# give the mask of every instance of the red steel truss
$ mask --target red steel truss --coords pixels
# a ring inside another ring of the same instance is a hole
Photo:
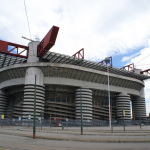
[[[79,59],[81,59],[79,58],[84,59],[84,48],[83,48],[77,52],[72,56]]]
[[[134,67],[134,63],[127,65],[121,68],[119,69],[121,69],[129,71],[135,72]]]
[[[42,57],[48,50],[49,52],[50,47],[51,49],[52,47],[55,43],[59,29],[59,27],[53,26],[46,35],[43,39],[38,46],[37,55],[38,57]]]
[[[110,65],[112,68],[112,56],[108,57],[110,58]],[[103,60],[98,63],[103,63],[104,65],[105,61],[106,60]],[[106,63],[106,65],[107,65],[107,64]]]
[[[23,58],[27,58],[28,56],[29,47],[27,46],[17,44],[5,41],[0,40],[0,53],[2,53],[8,55],[19,57]]]
[[[150,71],[149,73],[150,69],[148,69],[140,72],[141,74],[145,74],[150,76]]]

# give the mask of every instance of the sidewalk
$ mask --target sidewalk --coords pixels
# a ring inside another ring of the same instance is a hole
[[[36,129],[36,138],[54,140],[61,140],[72,141],[91,142],[99,142],[113,143],[120,143],[124,142],[131,143],[136,142],[134,143],[146,142],[150,142],[150,126],[142,126],[142,128],[141,130],[139,126],[127,126],[126,129],[126,131],[123,130],[123,127],[113,127],[113,134],[111,131],[109,127],[84,127],[83,130],[83,135],[80,135],[80,127],[65,127],[63,131],[61,127],[51,127],[53,128],[48,127],[44,127],[43,126],[42,131],[40,127],[38,127]],[[28,128],[29,127],[3,127],[1,128],[0,129],[0,134],[15,135],[16,135],[33,138],[32,137],[33,135],[33,131],[32,127]]]

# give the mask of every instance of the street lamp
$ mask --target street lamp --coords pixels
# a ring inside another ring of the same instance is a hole
[[[83,119],[82,108],[82,104],[81,91],[81,87],[80,89],[80,107],[81,119],[81,135],[83,135]]]
[[[35,83],[34,96],[34,107],[33,120],[33,139],[37,138],[36,137],[36,74],[35,77]]]
[[[108,78],[108,94],[109,108],[109,126],[111,129],[111,118],[110,105],[110,97],[109,84],[109,72],[108,65],[110,62],[110,58],[108,57],[106,57],[105,60],[104,60],[107,66]]]

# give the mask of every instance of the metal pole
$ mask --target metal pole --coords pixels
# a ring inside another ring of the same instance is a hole
[[[111,118],[110,105],[110,97],[109,84],[109,73],[108,64],[107,66],[108,78],[108,95],[109,107],[109,126],[111,129]]]
[[[43,116],[41,111],[41,113],[41,131],[42,129],[42,118]]]
[[[81,135],[83,135],[83,124],[82,111],[82,105],[81,92],[81,87],[80,89],[80,105],[81,117]]]
[[[34,97],[34,109],[33,122],[33,139],[37,138],[36,137],[36,74],[35,77],[35,84]]]
[[[140,113],[140,130],[141,128],[141,111]]]
[[[112,99],[111,101],[111,131],[113,134],[113,121],[112,108]]]
[[[123,118],[124,130],[125,132],[125,121],[124,117],[125,113],[123,109]]]
[[[51,127],[51,113],[50,115],[50,129]]]

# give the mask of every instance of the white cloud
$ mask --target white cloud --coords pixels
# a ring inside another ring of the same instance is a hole
[[[130,50],[135,48],[141,45],[146,44],[146,40],[149,35],[150,18],[150,1],[146,0],[141,2],[140,0],[121,0],[123,1],[115,0],[81,0],[72,1],[66,0],[63,1],[59,0],[51,1],[53,0],[31,0],[33,1],[26,0],[26,5],[28,13],[32,36],[32,38],[38,36],[41,40],[48,31],[52,25],[56,25],[60,27],[60,29],[56,43],[55,47],[51,50],[58,52],[70,55],[74,54],[75,52],[84,47],[86,59],[102,59],[108,56],[112,55],[117,51],[118,53],[125,54]],[[9,1],[1,0],[0,11],[0,22],[1,20],[0,28],[1,38],[10,41],[18,43],[26,44],[29,42],[21,39],[21,35],[29,37],[28,28],[25,13],[23,1],[17,0]]]
[[[138,56],[130,60],[132,61],[129,62],[135,63],[135,66],[136,68],[144,70],[149,69],[149,65],[150,65],[149,61],[150,57],[150,47],[146,47],[148,48],[145,48],[140,51]]]
[[[129,56],[124,56],[122,59],[123,62],[129,61],[134,58],[138,56],[140,53],[138,52],[134,54]]]

